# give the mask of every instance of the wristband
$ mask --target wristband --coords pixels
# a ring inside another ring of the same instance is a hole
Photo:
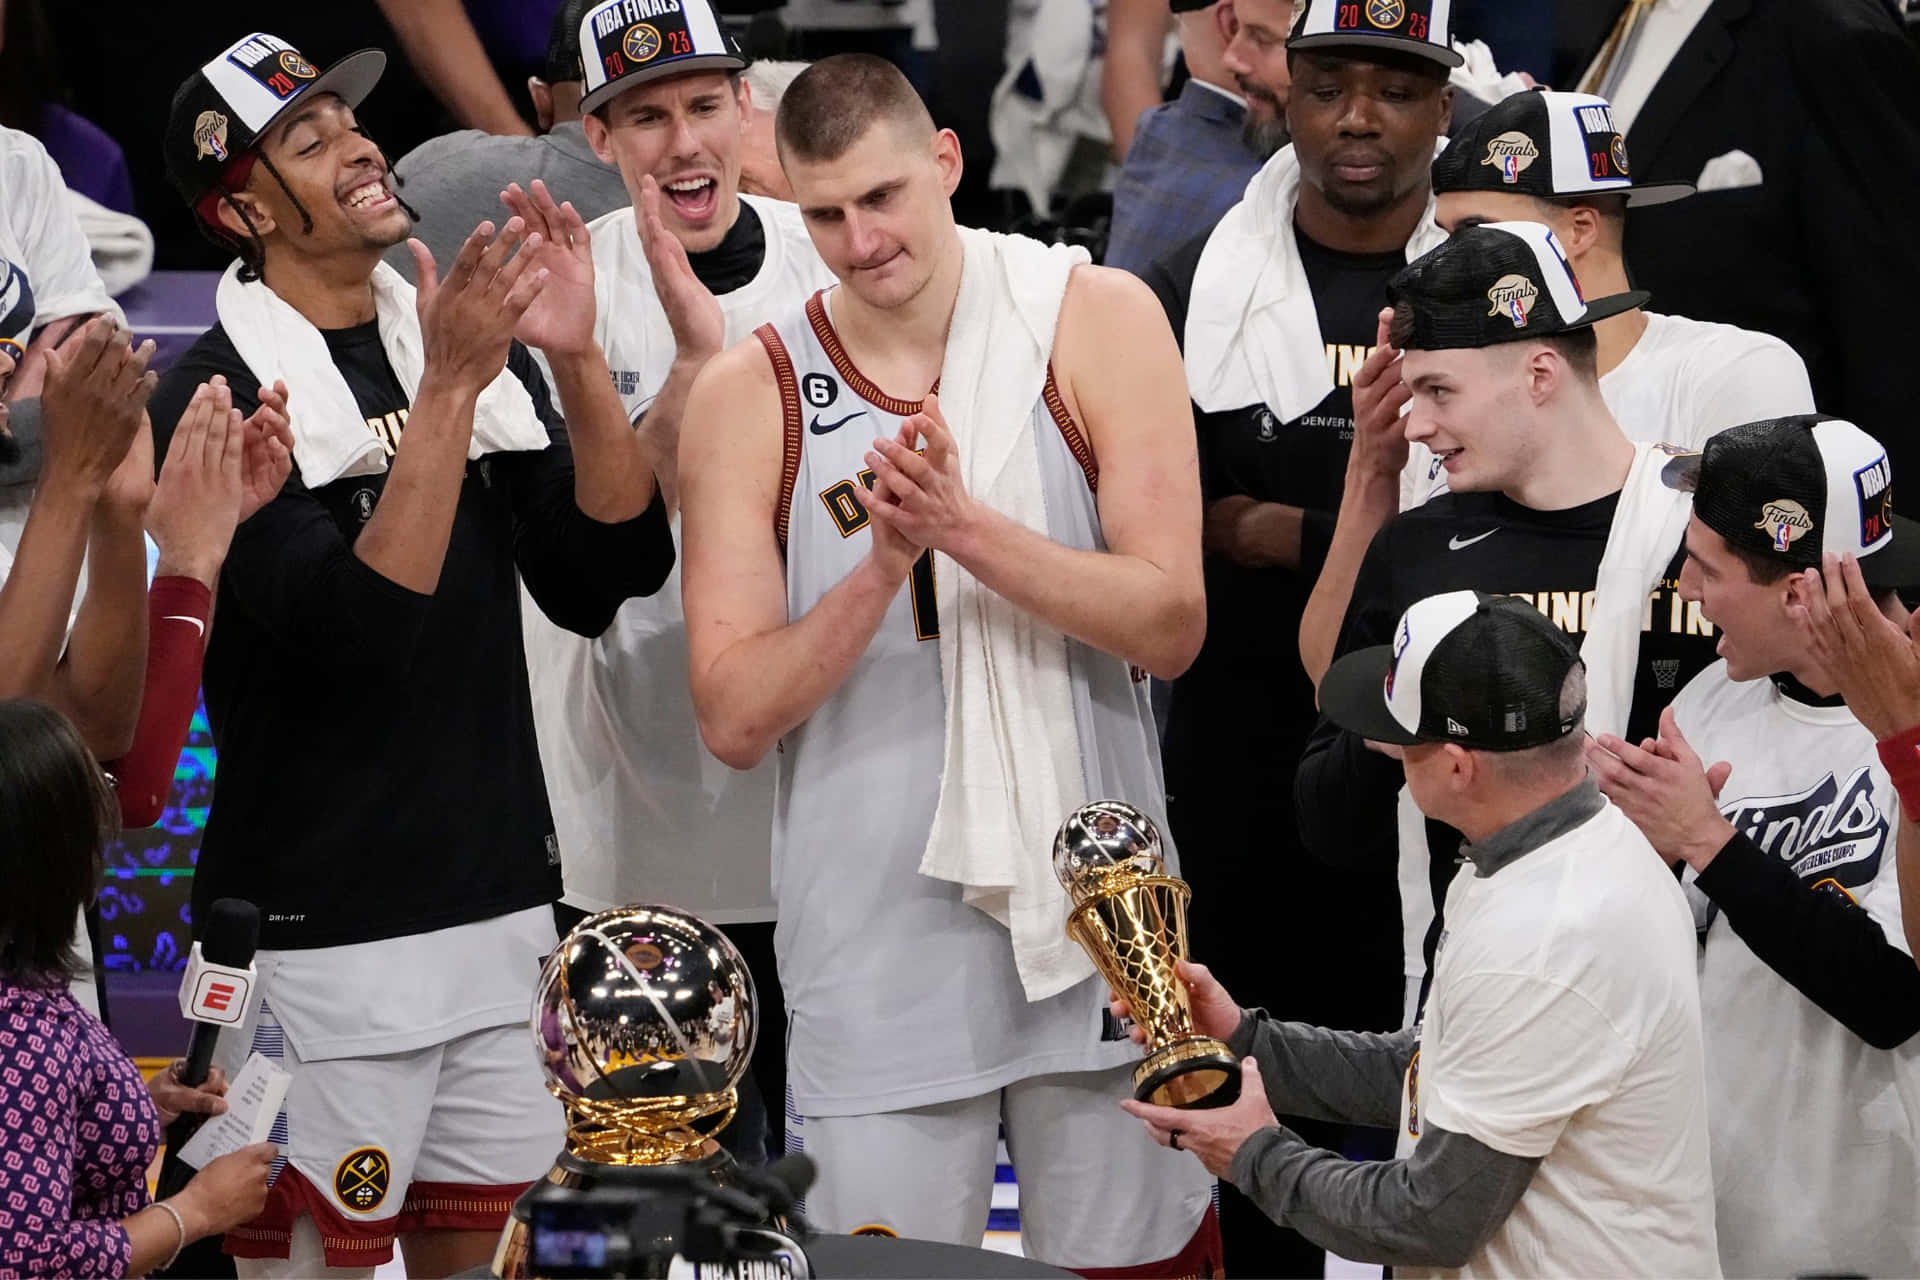
[[[1916,726],[1877,743],[1877,750],[1891,782],[1899,795],[1904,818],[1909,821],[1920,821],[1920,726]]]
[[[149,596],[150,609],[157,616],[172,616],[189,618],[200,624],[202,635],[211,610],[212,593],[205,584],[191,577],[168,575],[155,578],[151,586]]]

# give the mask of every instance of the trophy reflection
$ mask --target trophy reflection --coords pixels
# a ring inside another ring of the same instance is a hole
[[[1133,1071],[1135,1099],[1175,1108],[1200,1109],[1229,1105],[1240,1095],[1241,1065],[1223,1042],[1195,1030],[1186,985],[1176,977],[1175,962],[1187,958],[1186,911],[1191,889],[1184,881],[1166,874],[1159,833],[1150,818],[1126,803],[1109,800],[1087,804],[1070,815],[1058,832],[1053,853],[1054,872],[1073,902],[1066,927],[1068,935],[1086,951],[1111,988],[1128,1004],[1133,1021],[1144,1030],[1149,1054]]]
[[[736,1087],[750,1060],[756,1036],[757,1003],[746,963],[726,935],[697,917],[668,907],[632,906],[588,916],[568,934],[543,967],[531,1014],[534,1044],[545,1071],[547,1088],[566,1106],[566,1143],[554,1167],[517,1202],[494,1257],[495,1276],[534,1276],[553,1266],[536,1255],[539,1214],[579,1213],[620,1194],[668,1200],[696,1180],[727,1185],[734,1166],[712,1137],[732,1118],[737,1102]]]

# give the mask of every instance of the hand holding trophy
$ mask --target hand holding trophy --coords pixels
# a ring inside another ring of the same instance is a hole
[[[1147,816],[1126,803],[1108,800],[1087,804],[1070,815],[1057,834],[1053,856],[1054,871],[1073,902],[1066,926],[1068,935],[1080,945],[1144,1031],[1150,1052],[1134,1071],[1135,1099],[1188,1110],[1228,1106],[1240,1095],[1241,1066],[1224,1043],[1195,1029],[1187,988],[1175,972],[1177,962],[1187,959],[1186,910],[1191,891],[1184,881],[1166,874],[1158,830]]]

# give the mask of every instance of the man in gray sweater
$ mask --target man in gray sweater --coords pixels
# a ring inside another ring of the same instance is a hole
[[[1392,644],[1354,651],[1332,666],[1320,690],[1324,714],[1404,762],[1411,794],[1424,812],[1466,834],[1426,1007],[1413,1027],[1389,1034],[1332,1031],[1242,1011],[1203,967],[1185,966],[1196,1025],[1245,1057],[1240,1099],[1219,1110],[1185,1110],[1123,1102],[1161,1144],[1190,1151],[1284,1225],[1345,1258],[1394,1265],[1397,1277],[1448,1269],[1471,1275],[1719,1275],[1705,1117],[1706,1097],[1691,915],[1677,885],[1631,822],[1600,794],[1584,763],[1585,669],[1571,641],[1525,601],[1454,590],[1420,600],[1402,615]],[[1399,1129],[1398,1159],[1356,1163],[1310,1145],[1275,1121],[1275,1112]]]

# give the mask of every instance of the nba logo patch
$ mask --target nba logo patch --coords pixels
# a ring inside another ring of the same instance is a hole
[[[1890,534],[1892,517],[1890,468],[1886,457],[1883,455],[1867,466],[1854,471],[1854,480],[1860,511],[1860,545],[1862,549],[1870,548]]]

